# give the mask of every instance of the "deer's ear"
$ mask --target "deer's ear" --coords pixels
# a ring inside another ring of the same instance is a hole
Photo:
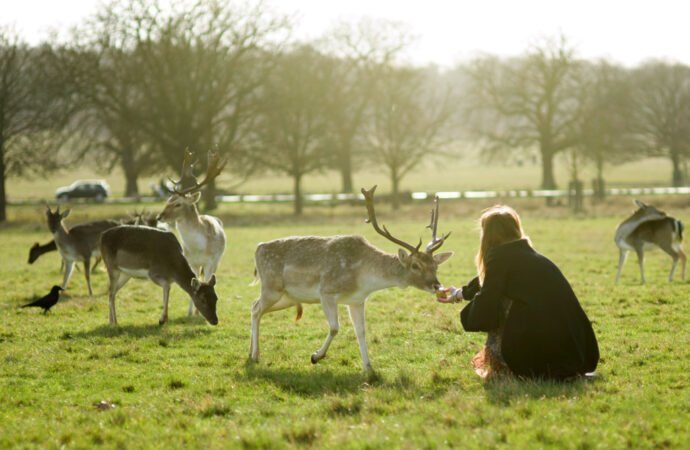
[[[636,199],[635,198],[634,202],[637,207],[641,208],[645,208],[648,206],[641,201]]]
[[[399,248],[398,253],[398,258],[401,263],[404,267],[408,267],[409,265],[410,259],[410,255],[404,250]]]
[[[198,291],[200,284],[199,280],[195,277],[191,279],[191,286],[194,292]]]
[[[190,195],[190,199],[192,203],[196,203],[200,200],[201,196],[201,194],[200,192],[196,192],[196,193]]]
[[[444,252],[433,256],[434,260],[435,261],[437,265],[439,265],[445,262],[452,256],[453,256],[454,252],[450,251],[452,252]]]
[[[68,217],[71,212],[71,209],[67,209],[61,213],[61,216],[64,220],[64,218]]]
[[[212,275],[208,283],[208,284],[210,287],[214,287],[216,283],[216,279],[215,275],[216,274]]]

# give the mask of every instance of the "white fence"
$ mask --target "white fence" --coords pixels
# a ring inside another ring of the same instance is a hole
[[[555,198],[568,197],[571,193],[567,190],[467,190],[465,191],[413,192],[409,194],[411,200],[424,200],[437,195],[442,199],[477,199],[500,198]],[[690,187],[647,187],[645,188],[612,188],[606,189],[606,196],[690,195]],[[237,194],[235,195],[220,195],[215,198],[220,203],[285,203],[294,201],[294,194]],[[356,200],[363,200],[363,196],[359,194],[333,193],[323,193],[321,194],[304,194],[303,198],[305,202],[310,203],[328,202],[332,203],[349,202]],[[112,198],[105,201],[109,203],[122,204],[131,203],[151,203],[164,201],[160,198],[151,196],[144,196],[137,198]],[[22,204],[45,203],[44,199],[34,201],[10,201],[9,204]],[[593,189],[583,189],[583,196],[593,196]]]

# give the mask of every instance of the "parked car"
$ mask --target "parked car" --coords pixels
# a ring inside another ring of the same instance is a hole
[[[96,201],[102,201],[109,196],[110,189],[108,183],[104,180],[77,180],[68,186],[61,187],[56,190],[56,198],[60,201],[66,201],[74,199],[92,199]]]

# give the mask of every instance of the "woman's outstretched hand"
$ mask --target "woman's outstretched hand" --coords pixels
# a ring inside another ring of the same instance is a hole
[[[436,292],[436,298],[438,302],[443,303],[455,303],[459,302],[462,298],[462,289],[456,288],[452,286],[445,288],[439,288]]]

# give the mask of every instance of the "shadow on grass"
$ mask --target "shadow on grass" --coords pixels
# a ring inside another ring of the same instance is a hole
[[[273,384],[280,389],[286,392],[305,397],[315,397],[330,393],[342,393],[359,391],[368,378],[365,374],[358,372],[339,374],[328,371],[321,371],[298,369],[276,368],[265,367],[253,362],[249,361],[245,365],[244,378],[248,381],[262,380]]]
[[[580,378],[570,381],[535,380],[511,378],[507,377],[487,381],[484,386],[489,402],[499,405],[509,405],[511,401],[520,398],[540,399],[543,398],[557,398],[561,397],[565,398],[579,396],[588,389],[588,386],[594,383],[601,383],[605,381],[598,375],[596,378],[590,379]]]
[[[62,338],[69,339],[78,339],[98,337],[115,337],[119,336],[138,337],[144,337],[158,335],[167,335],[166,329],[173,325],[180,324],[191,326],[182,329],[177,328],[171,332],[175,337],[191,337],[211,333],[210,327],[204,327],[205,319],[198,317],[180,317],[182,318],[171,319],[164,325],[158,325],[157,321],[150,324],[128,325],[111,326],[109,325],[102,325],[87,331],[71,333],[65,333]]]

